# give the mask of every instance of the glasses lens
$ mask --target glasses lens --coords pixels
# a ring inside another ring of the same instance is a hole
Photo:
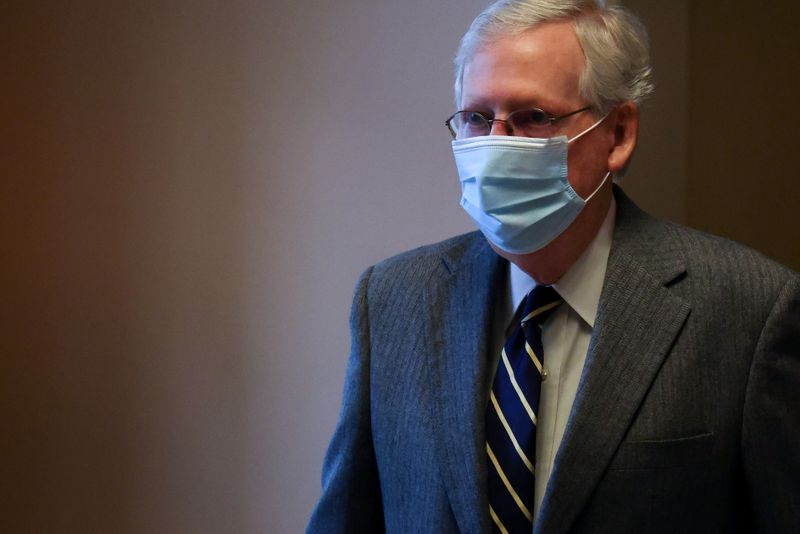
[[[488,135],[490,130],[488,121],[480,113],[472,111],[460,111],[454,115],[450,122],[452,128],[458,139],[465,138]]]
[[[508,119],[514,131],[521,135],[533,137],[547,133],[547,129],[551,126],[551,118],[549,114],[538,108],[527,110],[518,110],[509,115]]]

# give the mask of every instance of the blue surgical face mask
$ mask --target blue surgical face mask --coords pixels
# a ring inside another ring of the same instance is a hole
[[[487,239],[506,252],[517,254],[526,254],[542,249],[564,231],[573,222],[589,200],[598,192],[608,178],[610,171],[592,194],[584,200],[574,190],[568,180],[567,157],[569,144],[589,132],[603,121],[605,116],[589,128],[571,139],[564,136],[552,138],[535,138],[493,135],[454,140],[452,146],[462,189],[461,205],[472,218]]]

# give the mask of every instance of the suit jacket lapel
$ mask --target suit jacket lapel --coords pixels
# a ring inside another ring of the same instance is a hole
[[[490,339],[495,299],[504,295],[504,283],[505,263],[488,246],[482,237],[476,237],[473,249],[458,259],[445,258],[441,275],[432,280],[426,295],[431,319],[426,337],[430,341],[431,383],[434,401],[433,422],[438,439],[439,460],[446,489],[459,529],[463,532],[481,532],[489,529],[484,430],[483,422],[486,402],[487,345]]]
[[[535,532],[557,533],[569,530],[610,462],[689,312],[689,305],[665,286],[685,272],[683,258],[673,248],[664,224],[644,215],[617,189],[617,223],[593,335],[577,394],[535,527]]]

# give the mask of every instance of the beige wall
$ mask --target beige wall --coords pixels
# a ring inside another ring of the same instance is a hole
[[[0,312],[0,419],[6,424],[0,440],[0,532],[298,532],[318,495],[321,458],[338,412],[348,341],[346,318],[353,285],[361,269],[388,255],[472,228],[458,206],[458,187],[443,121],[451,111],[451,57],[460,35],[485,2],[448,0],[392,2],[113,1],[85,0],[71,3],[27,2],[4,12],[2,65],[12,81],[3,84],[2,264],[3,297]],[[642,144],[625,186],[646,208],[679,221],[694,209],[685,177],[690,102],[687,80],[688,0],[671,7],[631,1],[651,26],[658,93],[645,107]]]
[[[475,11],[461,2],[407,2],[393,6],[361,2],[182,2],[26,2],[3,14],[3,67],[14,75],[3,87],[3,295],[0,307],[0,419],[5,423],[0,454],[0,532],[298,532],[318,495],[321,457],[337,413],[347,346],[346,316],[357,273],[381,257],[470,228],[459,208],[443,119],[450,113],[451,53],[457,37]]]

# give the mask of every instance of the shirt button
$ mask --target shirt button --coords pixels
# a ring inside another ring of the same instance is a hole
[[[548,375],[547,369],[545,368],[543,368],[542,371],[542,381],[544,381],[547,379]]]

